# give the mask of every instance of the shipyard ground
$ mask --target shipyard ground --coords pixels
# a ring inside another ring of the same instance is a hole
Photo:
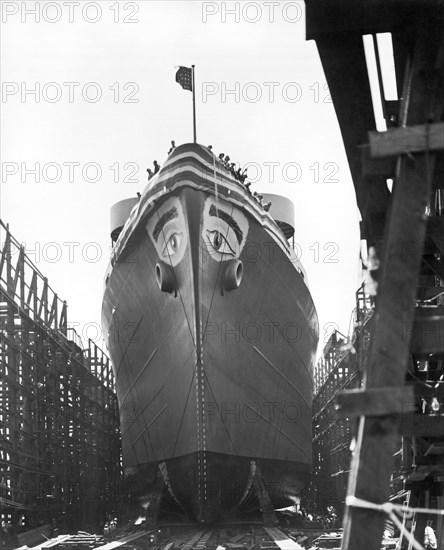
[[[311,527],[305,525],[300,527],[294,526],[265,526],[259,523],[226,523],[209,526],[196,526],[196,524],[172,523],[153,527],[128,525],[106,535],[97,535],[80,532],[75,535],[61,535],[45,541],[36,546],[19,546],[21,550],[29,549],[38,550],[46,548],[61,550],[67,549],[98,548],[105,550],[116,548],[123,550],[177,550],[217,550],[272,550],[280,548],[282,550],[296,550],[312,548],[339,548],[341,537],[340,532],[334,533],[328,533],[313,522],[315,526]]]
[[[117,548],[121,550],[261,550],[313,550],[340,549],[343,528],[333,531],[321,528],[318,522],[294,521],[292,525],[265,526],[260,522],[250,523],[236,522],[215,524],[211,526],[199,526],[194,523],[167,523],[152,527],[142,524],[138,526],[128,525],[120,528],[114,532],[103,535],[91,534],[81,531],[74,535],[59,535],[33,546],[21,545],[18,550],[38,550],[48,548],[63,550],[89,549],[98,548],[105,550]],[[399,539],[384,539],[381,549],[394,550]],[[15,548],[12,546],[3,546],[3,548]]]

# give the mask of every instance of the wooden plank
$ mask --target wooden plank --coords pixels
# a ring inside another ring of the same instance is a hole
[[[405,409],[405,403],[410,403],[414,402],[414,388],[410,386],[384,388],[352,389],[339,392],[337,399],[337,407],[338,413],[341,417],[366,416],[379,416],[393,414],[402,414]]]
[[[4,281],[7,283],[7,278],[6,274],[3,278],[3,268],[6,262],[10,262],[11,256],[11,236],[8,229],[7,230],[5,241],[2,251],[0,254],[0,285],[7,291],[7,285],[1,285],[1,282]]]
[[[382,176],[386,178],[394,178],[396,170],[396,158],[390,157],[375,158],[370,155],[370,146],[366,144],[361,147],[361,151],[362,173],[364,177],[369,176]]]
[[[104,550],[112,550],[115,548],[119,548],[117,547],[122,546],[127,543],[121,541],[113,541],[101,546],[101,549]]]
[[[233,543],[237,543],[249,534],[245,532],[246,533],[241,533],[234,536],[230,538],[228,542]]]
[[[397,29],[404,29],[414,24],[417,19],[419,11],[431,10],[435,17],[438,10],[439,0],[422,0],[416,3],[411,1],[401,0],[374,0],[370,1],[356,0],[306,0],[307,39],[316,39],[320,36],[331,34],[335,35],[339,32],[344,33],[359,33],[360,35],[374,33],[393,32]]]
[[[198,531],[193,537],[182,545],[182,548],[192,548],[196,544],[199,539],[201,539],[204,534],[204,531]]]
[[[430,124],[424,124],[407,127],[391,128],[384,132],[372,131],[368,132],[371,156],[374,157],[387,157],[418,152],[444,150],[444,122],[437,122]]]
[[[431,416],[423,414],[405,414],[402,418],[400,429],[402,435],[407,436],[436,437],[442,437],[444,430],[444,417],[440,416]]]
[[[411,472],[410,474],[406,475],[406,479],[411,482],[424,480],[425,478],[429,476],[429,474],[435,471],[435,467],[431,465],[427,465],[429,466],[423,466],[419,467]]]
[[[46,524],[41,526],[27,531],[23,533],[17,535],[17,541],[20,546],[24,545],[33,546],[37,545],[37,544],[46,540],[50,537],[51,529],[51,524]]]
[[[433,465],[438,467],[443,470],[444,470],[444,468],[443,457],[439,455],[421,456],[416,455],[414,459],[415,465],[419,466],[428,465]]]
[[[208,531],[202,536],[196,544],[195,547],[195,549],[201,549],[205,548],[208,541],[208,540],[212,534],[212,531]]]
[[[412,481],[406,480],[405,485],[405,489],[417,492],[423,493],[427,491],[436,496],[443,493],[444,486],[444,482],[434,481],[425,482],[423,481]]]
[[[134,541],[138,539],[154,532],[155,531],[149,530],[151,531],[143,531],[136,533],[131,534],[124,537],[117,541],[113,541],[106,544],[100,547],[101,550],[111,550],[120,546],[122,546],[129,542]]]
[[[277,520],[273,505],[268,494],[262,478],[262,475],[258,466],[252,479],[255,493],[259,501],[260,507],[262,511],[262,515],[264,524],[268,525],[272,525],[277,524]]]
[[[303,550],[303,547],[290,538],[283,532],[276,528],[264,527],[265,531],[269,534],[275,544],[282,550]]]

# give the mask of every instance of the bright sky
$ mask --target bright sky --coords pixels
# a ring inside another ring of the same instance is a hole
[[[109,257],[109,209],[115,201],[134,196],[146,186],[146,169],[154,159],[164,162],[172,138],[179,144],[192,140],[192,94],[175,83],[176,66],[196,64],[197,140],[204,145],[212,144],[216,153],[223,152],[242,165],[249,163],[254,190],[285,195],[295,201],[296,237],[319,317],[321,339],[334,323],[347,334],[359,277],[358,211],[341,137],[314,41],[305,42],[304,2],[205,2],[196,1],[80,2],[2,2],[1,75],[2,79],[1,192],[0,215],[57,292],[68,304],[68,319],[83,337],[89,336],[102,345],[99,329],[104,275]],[[32,172],[37,162],[38,181]]]

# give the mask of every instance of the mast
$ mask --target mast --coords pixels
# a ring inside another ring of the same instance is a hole
[[[195,144],[197,140],[196,135],[196,116],[195,95],[195,65],[192,65],[192,91],[193,111],[193,140]]]

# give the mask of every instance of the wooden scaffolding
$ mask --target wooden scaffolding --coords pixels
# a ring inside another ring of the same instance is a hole
[[[104,514],[115,510],[118,504],[120,475],[120,443],[118,409],[110,360],[92,340],[85,347],[76,332],[68,327],[67,306],[49,286],[48,281],[26,255],[25,250],[0,220],[1,251],[0,255],[0,514],[9,538],[46,524],[66,530],[98,526]]]
[[[366,363],[373,315],[373,307],[361,286],[356,293],[356,308],[353,313],[354,327],[351,336],[341,334],[337,331],[333,332],[324,348],[323,353],[316,366],[314,380],[315,385],[312,411],[313,417],[313,458],[312,481],[308,495],[310,510],[324,517],[327,509],[331,505],[341,515],[346,496],[348,475],[350,470],[351,445],[353,436],[354,419],[338,413],[338,394],[346,389],[360,388]]]
[[[444,118],[444,4],[438,0],[306,0],[307,38],[316,42],[339,123],[362,217],[361,234],[373,256],[372,276],[378,289],[370,345],[362,388],[342,393],[339,404],[343,415],[357,418],[356,446],[351,464],[342,548],[346,550],[379,550],[386,514],[380,506],[390,500],[390,481],[398,442],[401,437],[404,486],[411,507],[443,509],[444,405],[443,363],[444,355],[444,309],[441,298],[444,284]],[[390,32],[399,99],[387,101],[384,91],[379,36]],[[380,93],[379,99],[387,130],[377,132],[374,113],[363,38],[369,36],[372,43]],[[427,515],[419,514],[409,526],[422,544]],[[443,548],[442,516],[431,514],[438,537],[438,548]],[[393,192],[386,186],[389,179],[393,181]]]

